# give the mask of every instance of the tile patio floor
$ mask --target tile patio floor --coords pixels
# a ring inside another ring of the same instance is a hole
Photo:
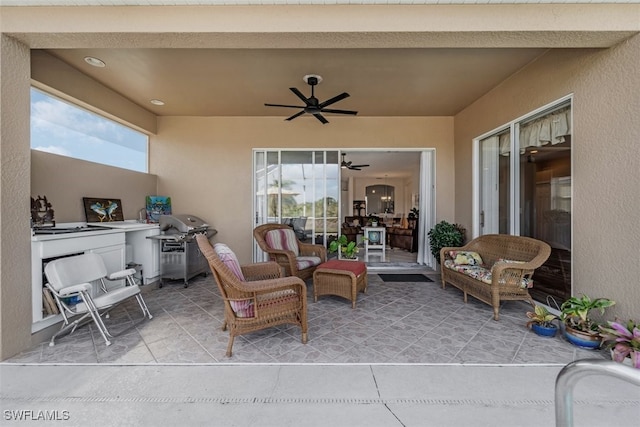
[[[58,339],[52,348],[45,342],[4,362],[11,363],[183,364],[200,363],[361,363],[372,364],[385,363],[519,364],[564,364],[582,358],[607,358],[603,352],[579,349],[558,336],[552,339],[539,337],[527,329],[525,313],[531,306],[522,302],[506,302],[502,305],[500,322],[493,321],[491,307],[470,297],[468,304],[463,304],[462,292],[450,286],[442,290],[438,273],[427,269],[409,271],[423,273],[434,281],[417,283],[404,282],[386,283],[370,268],[368,292],[359,295],[356,309],[352,309],[349,301],[338,297],[323,296],[314,304],[312,283],[308,282],[308,302],[309,342],[304,346],[300,341],[300,329],[292,326],[281,326],[236,338],[231,359],[224,356],[229,334],[220,330],[223,317],[223,304],[211,275],[193,279],[188,288],[170,283],[159,289],[149,285],[144,291],[144,297],[154,318],[130,329],[112,340],[112,345],[107,347],[95,327],[88,325]],[[114,333],[124,330],[142,316],[136,302],[132,301],[113,310],[107,324]]]

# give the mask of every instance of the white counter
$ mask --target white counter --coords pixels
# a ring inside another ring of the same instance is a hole
[[[100,222],[94,223],[87,223],[87,225],[96,226],[109,227],[115,229],[127,231],[133,231],[153,229],[159,229],[159,225],[151,223],[141,223],[134,220],[128,220],[124,221],[105,222],[101,223]]]
[[[160,278],[160,243],[156,240],[149,239],[146,237],[160,235],[159,225],[154,223],[141,223],[134,220],[128,221],[107,222],[99,223],[88,223],[88,225],[98,225],[104,227],[109,227],[115,230],[125,232],[126,250],[126,263],[134,263],[140,266],[140,279],[143,284],[149,284]]]

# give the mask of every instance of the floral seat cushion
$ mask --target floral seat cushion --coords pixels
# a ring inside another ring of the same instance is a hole
[[[449,255],[452,259],[455,264],[460,265],[479,266],[483,266],[483,262],[482,258],[479,253],[471,251],[459,251],[453,250],[449,251]]]
[[[487,284],[492,284],[492,271],[481,266],[477,266],[465,264],[460,265],[455,263],[454,260],[448,259],[444,261],[444,267],[461,273]],[[520,287],[524,289],[533,287],[533,280],[525,277],[521,280]],[[522,263],[518,261],[501,260],[497,262],[516,263]],[[505,280],[500,280],[499,283],[504,284]]]

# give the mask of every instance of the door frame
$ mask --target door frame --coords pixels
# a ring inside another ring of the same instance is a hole
[[[258,208],[255,195],[257,191],[255,187],[256,179],[256,156],[258,152],[273,151],[338,151],[338,159],[343,152],[376,152],[385,153],[391,151],[413,152],[421,156],[420,169],[418,178],[419,184],[419,206],[420,210],[419,223],[418,255],[417,263],[434,269],[436,259],[431,255],[428,243],[427,232],[435,225],[436,211],[436,149],[420,147],[412,148],[398,148],[394,147],[382,148],[364,148],[360,147],[346,148],[298,148],[294,147],[278,148],[252,148],[252,212],[256,213]],[[262,261],[265,256],[254,241],[253,261]],[[339,196],[339,207],[338,212],[339,218],[344,217],[342,198]],[[254,214],[252,228],[258,225]],[[342,173],[340,169],[338,180],[342,182]],[[422,170],[425,163],[429,170]]]

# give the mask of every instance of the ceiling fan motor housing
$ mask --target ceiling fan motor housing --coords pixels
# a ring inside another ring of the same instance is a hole
[[[303,79],[306,83],[312,86],[314,86],[322,82],[322,77],[314,74],[304,75]]]

